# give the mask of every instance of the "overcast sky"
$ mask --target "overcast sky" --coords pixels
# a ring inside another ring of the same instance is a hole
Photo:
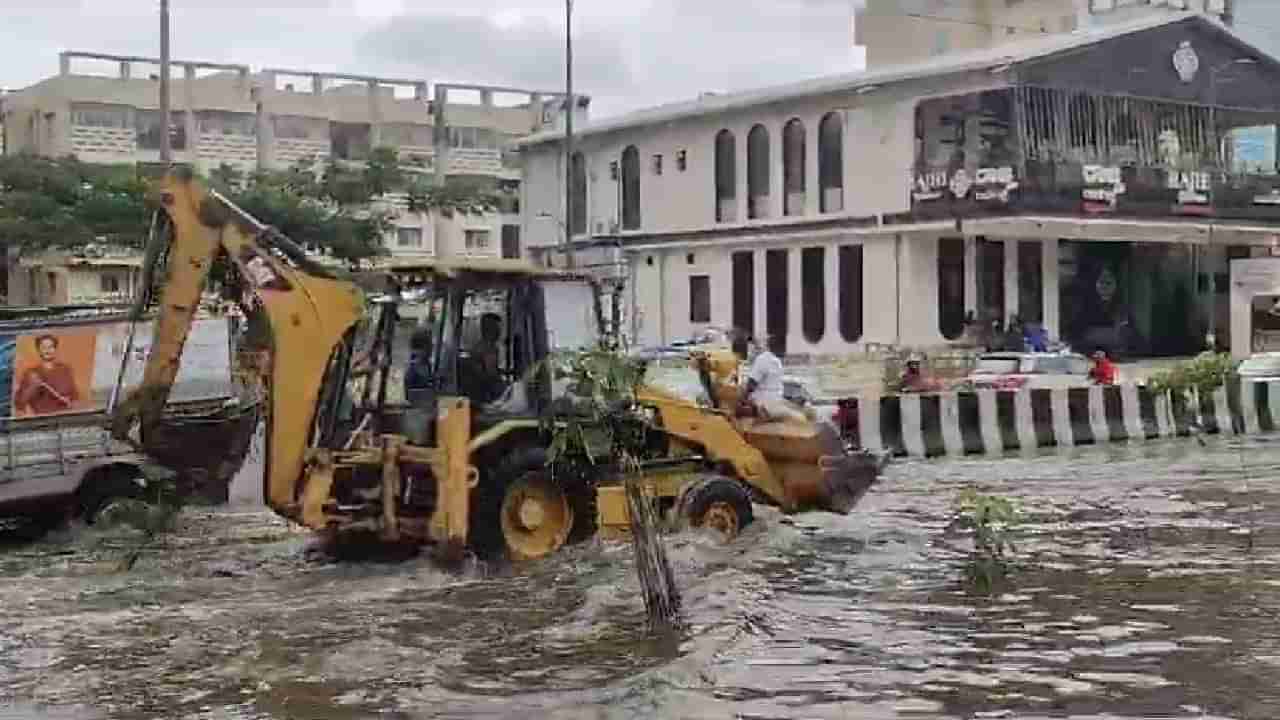
[[[281,67],[479,83],[497,83],[556,90],[564,86],[564,0],[171,0],[173,58],[242,63],[254,68]],[[852,0],[575,0],[575,91],[593,95],[592,116],[597,118],[639,107],[695,97],[699,92],[735,90],[861,68],[861,54],[852,44]],[[0,87],[18,88],[57,73],[60,49],[158,56],[158,0],[1,0],[0,23],[4,36]]]

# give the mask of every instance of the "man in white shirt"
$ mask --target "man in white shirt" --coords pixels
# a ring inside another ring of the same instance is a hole
[[[746,397],[754,403],[758,415],[765,419],[783,420],[789,417],[803,419],[804,416],[785,399],[783,393],[783,367],[780,355],[784,354],[781,342],[769,336],[766,340],[767,346],[761,348],[751,365],[747,378]]]

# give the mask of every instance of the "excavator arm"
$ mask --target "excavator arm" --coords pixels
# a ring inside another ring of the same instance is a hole
[[[267,460],[264,471],[264,495],[270,508],[291,519],[298,519],[310,440],[331,359],[344,348],[364,312],[364,298],[356,283],[341,279],[309,259],[296,244],[248,215],[222,196],[199,185],[187,169],[172,170],[158,183],[158,201],[169,231],[153,233],[143,274],[155,275],[160,255],[166,256],[152,344],[140,385],[112,410],[112,436],[146,449],[147,439],[157,429],[178,372],[182,352],[215,261],[222,252],[239,274],[268,327],[270,365],[263,370],[267,390],[266,439]],[[143,297],[135,307],[135,319],[139,319],[147,301]],[[154,276],[143,277],[143,288],[154,287]]]

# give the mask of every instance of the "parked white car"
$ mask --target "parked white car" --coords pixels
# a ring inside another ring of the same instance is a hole
[[[965,379],[963,384],[978,389],[1014,390],[1025,389],[1087,387],[1093,384],[1089,376],[1091,364],[1089,359],[1077,353],[1034,353],[996,352],[981,355],[974,368]]]
[[[1280,380],[1280,352],[1263,352],[1254,354],[1242,361],[1237,367],[1237,372],[1242,380],[1256,382],[1261,381]]]

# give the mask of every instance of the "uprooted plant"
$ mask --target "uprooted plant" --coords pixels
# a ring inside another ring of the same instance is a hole
[[[650,627],[670,627],[679,624],[680,597],[662,541],[656,512],[641,471],[641,462],[649,445],[649,427],[636,402],[637,391],[644,379],[645,363],[605,346],[595,349],[560,354],[548,358],[547,365],[555,385],[564,382],[566,391],[552,403],[551,411],[544,418],[544,427],[551,436],[548,461],[556,480],[578,491],[572,495],[595,497],[595,480],[602,470],[598,458],[611,458],[609,471],[621,473],[625,482],[633,548]]]
[[[1007,576],[1012,568],[1011,556],[1017,551],[1009,536],[1011,526],[1017,520],[1018,510],[1011,500],[996,495],[980,492],[973,488],[967,488],[958,497],[955,504],[955,525],[973,533],[974,548],[966,569],[967,579],[972,587],[982,593],[990,593],[998,581]]]

